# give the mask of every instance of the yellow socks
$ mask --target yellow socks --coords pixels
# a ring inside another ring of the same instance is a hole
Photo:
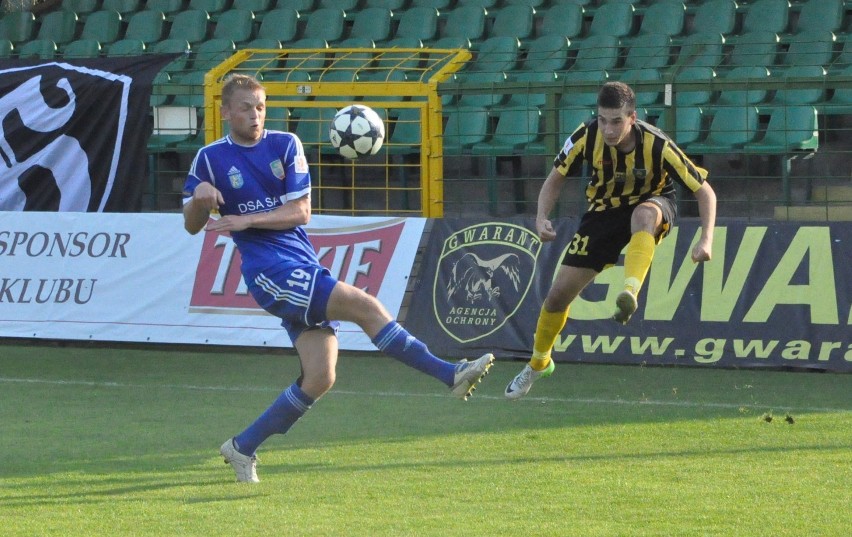
[[[656,241],[653,235],[645,231],[641,231],[633,234],[627,248],[624,265],[625,289],[631,292],[634,296],[638,294],[650,267],[653,258],[656,245]]]
[[[551,357],[551,351],[557,336],[561,331],[565,325],[568,317],[569,308],[564,311],[548,312],[542,306],[537,324],[534,340],[532,359],[530,361],[530,367],[537,371],[541,371],[547,368],[550,363]]]

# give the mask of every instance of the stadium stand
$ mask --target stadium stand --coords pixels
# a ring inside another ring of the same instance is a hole
[[[80,39],[90,39],[98,41],[102,45],[111,44],[122,36],[122,16],[118,11],[112,10],[101,10],[90,13],[86,19],[80,35]]]
[[[35,27],[35,17],[32,13],[25,11],[14,11],[4,14],[0,24],[0,39],[9,40],[15,45],[27,42],[33,38]]]

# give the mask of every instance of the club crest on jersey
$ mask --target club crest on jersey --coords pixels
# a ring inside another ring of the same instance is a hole
[[[270,167],[274,175],[279,179],[283,180],[285,176],[285,170],[282,163],[279,158],[269,163]]]
[[[231,167],[228,173],[228,176],[231,186],[236,189],[243,187],[244,181],[240,171],[234,167]]]
[[[644,180],[647,176],[647,171],[646,169],[642,169],[634,168],[633,170],[633,174],[636,179],[640,180]]]

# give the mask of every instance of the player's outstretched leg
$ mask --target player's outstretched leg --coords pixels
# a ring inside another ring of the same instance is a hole
[[[505,397],[511,400],[518,400],[527,394],[530,390],[534,382],[539,379],[548,377],[555,371],[555,363],[551,360],[548,365],[544,370],[540,371],[535,370],[528,363],[522,370],[507,386],[504,393]]]
[[[487,375],[494,361],[494,354],[486,353],[478,359],[473,361],[462,360],[456,365],[454,381],[451,390],[453,394],[465,400],[470,396],[485,375]]]
[[[629,290],[624,290],[616,297],[616,311],[612,319],[622,324],[627,324],[639,305],[635,294]]]
[[[233,444],[233,438],[229,438],[220,448],[220,454],[225,458],[225,463],[230,464],[234,471],[238,482],[250,482],[255,483],[259,482],[256,471],[256,463],[257,459],[255,455],[249,456],[239,453]]]

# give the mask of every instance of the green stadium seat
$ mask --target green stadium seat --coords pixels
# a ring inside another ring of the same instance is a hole
[[[502,87],[506,80],[506,74],[501,71],[464,71],[454,74],[454,82],[464,85],[471,85],[488,86],[492,87],[496,91],[488,92],[461,91],[459,95],[454,96],[453,106],[459,107],[490,108],[501,105],[506,101],[507,97],[506,93],[497,90]]]
[[[656,126],[671,136],[677,145],[682,149],[686,151],[691,144],[700,140],[702,129],[702,110],[700,107],[686,106],[680,106],[675,109],[670,107],[665,107],[656,122]],[[674,123],[671,123],[670,116],[674,114]]]
[[[447,118],[443,133],[443,152],[445,156],[461,155],[470,154],[472,146],[485,141],[488,135],[488,125],[489,117],[486,109],[479,107],[454,107],[444,111]]]
[[[845,16],[845,9],[849,9],[850,5],[848,1],[844,4],[844,0],[807,0],[801,7],[795,26],[795,34],[811,31],[836,32],[841,29]]]
[[[296,125],[293,131],[301,141],[305,150],[306,154],[310,155],[309,160],[316,161],[320,148],[328,143],[328,127],[336,112],[335,108],[329,107],[300,107],[292,109],[295,117]],[[291,116],[291,122],[295,119]]]
[[[188,8],[191,10],[198,10],[207,12],[212,20],[217,20],[220,14],[227,10],[231,4],[231,0],[189,0]]]
[[[117,11],[125,18],[143,9],[141,0],[102,0],[101,10],[113,11]],[[148,9],[153,10],[153,7]]]
[[[558,102],[558,108],[571,108],[586,107],[590,110],[596,109],[597,95],[600,86],[608,80],[609,76],[606,71],[594,70],[585,70],[577,71],[573,70],[557,74],[563,82],[563,86],[568,90],[562,94]]]
[[[10,40],[6,39],[0,39],[0,58],[6,59],[12,57],[14,53],[15,49],[13,44]]]
[[[668,66],[670,64],[672,56],[672,41],[670,36],[663,34],[642,34],[631,40],[627,49],[627,53],[624,60],[624,69],[647,69],[658,70]]]
[[[232,6],[233,9],[240,9],[253,12],[258,20],[262,20],[266,13],[272,10],[276,4],[276,0],[234,0]]]
[[[0,39],[7,39],[14,44],[22,43],[30,40],[34,38],[35,24],[36,18],[31,12],[25,11],[12,11],[14,12],[5,13],[0,20]]]
[[[346,12],[356,12],[359,8],[360,0],[319,0],[317,5],[319,9],[327,9],[340,10]]]
[[[236,50],[235,44],[232,40],[224,38],[214,38],[203,42],[193,47],[194,57],[191,67],[192,71],[201,73],[202,75],[214,68],[223,61],[231,56]],[[203,84],[203,75],[201,79]]]
[[[198,10],[188,10],[177,13],[174,17],[171,24],[168,35],[168,39],[183,39],[194,45],[202,42],[208,38],[210,17],[206,11]]]
[[[167,19],[171,20],[179,13],[186,9],[185,0],[145,0],[144,5],[144,10],[164,13]]]
[[[778,34],[786,33],[788,28],[790,7],[789,0],[759,0],[745,5],[747,10],[743,21],[742,28],[740,33],[745,34],[753,32],[770,32]]]
[[[585,10],[581,5],[573,3],[554,4],[549,8],[536,12],[538,36],[552,35],[556,35],[573,39],[579,36],[583,33],[584,16]]]
[[[146,51],[146,44],[142,40],[136,39],[122,39],[116,41],[109,45],[107,47],[106,55],[111,57],[122,56],[130,56],[142,54]]]
[[[70,42],[76,37],[78,23],[79,19],[76,13],[61,10],[47,13],[40,18],[39,29],[35,39],[44,40],[50,40],[60,46]]]
[[[169,38],[153,43],[147,50],[153,53],[170,54],[181,54],[173,60],[162,69],[171,75],[185,71],[189,65],[189,56],[192,49],[191,45],[187,40],[173,38]]]
[[[287,0],[284,2],[278,1],[281,5],[276,4],[274,9],[280,9],[283,7],[294,9],[301,14],[307,14],[317,8],[315,0]]]
[[[98,10],[100,6],[101,0],[62,0],[60,4],[61,10],[76,13],[80,20],[85,20],[89,14]]]
[[[633,32],[634,24],[635,7],[631,4],[627,3],[607,3],[598,7],[594,12],[588,33],[591,36],[599,35],[614,36],[620,38],[628,36]]]
[[[713,100],[714,93],[711,89],[704,87],[702,89],[692,90],[680,89],[675,83],[675,101],[678,106],[696,106],[708,104]],[[710,82],[717,77],[714,70],[709,67],[688,67],[677,72],[676,81],[693,82]]]
[[[436,38],[437,33],[439,13],[437,9],[429,7],[412,7],[401,12],[398,25],[394,34],[395,38],[414,38],[423,41],[430,41]]]
[[[37,39],[26,42],[18,48],[18,57],[22,59],[31,59],[36,58],[46,60],[56,57],[58,50],[56,43],[48,39]]]
[[[779,51],[780,38],[777,34],[771,31],[762,31],[756,30],[749,33],[737,36],[733,42],[733,46],[729,58],[728,63],[731,67],[752,66],[771,66],[775,64]]]
[[[330,43],[341,39],[344,33],[346,17],[346,13],[342,9],[326,8],[320,8],[311,13],[307,17],[307,22],[301,38],[316,38],[323,39]]]
[[[466,39],[474,43],[480,40],[484,36],[486,17],[487,12],[484,8],[476,6],[463,6],[455,8],[448,13],[443,29],[439,30],[439,38],[449,37]]]
[[[570,41],[567,37],[560,35],[553,34],[541,36],[530,41],[526,48],[523,62],[520,69],[528,71],[551,72],[564,70],[568,66],[570,45]]]
[[[488,36],[503,36],[514,37],[521,40],[528,38],[533,33],[535,9],[529,6],[523,5],[509,5],[496,12]]]
[[[679,53],[675,63],[680,67],[704,67],[715,68],[721,64],[723,59],[724,53],[723,47],[726,41],[724,35],[713,33],[701,33],[690,35],[682,41]]]
[[[765,81],[769,78],[770,72],[766,67],[756,66],[745,66],[737,67],[731,70],[724,75],[724,79],[734,80],[738,82],[741,89],[725,89],[720,92],[718,100],[719,104],[728,105],[758,105],[765,102],[768,96],[769,90],[751,87],[753,84]]]
[[[62,56],[65,58],[95,58],[99,56],[101,51],[101,43],[94,39],[79,39],[69,43],[62,48]]]
[[[409,8],[410,9],[414,7],[427,7],[434,8],[440,10],[450,9],[452,5],[455,4],[455,0],[411,0],[411,4]]]
[[[775,108],[772,112],[763,138],[759,141],[746,144],[743,148],[745,153],[770,154],[776,153],[785,154],[796,151],[816,150],[819,144],[818,110],[811,106],[788,106]]]
[[[329,68],[359,71],[370,68],[373,62],[374,54],[372,51],[364,52],[341,51],[333,53]],[[335,49],[375,49],[374,42],[368,38],[358,37],[351,37],[340,41],[335,44]]]
[[[96,40],[102,44],[108,44],[113,42],[121,37],[122,27],[122,17],[119,12],[112,10],[103,10],[93,12],[87,17],[80,35],[80,39],[92,39]]]
[[[577,52],[573,64],[569,67],[569,72],[586,71],[590,71],[603,72],[615,68],[619,59],[619,39],[613,35],[601,35],[591,36],[582,40],[575,46],[571,45]]]
[[[708,0],[699,4],[694,14],[692,23],[693,33],[729,35],[734,31],[736,22],[737,3],[733,0]]]
[[[666,35],[670,37],[680,35],[684,29],[686,11],[686,7],[681,0],[668,0],[651,4],[642,14],[641,20],[637,35],[654,34]]]
[[[393,18],[393,14],[389,9],[377,7],[368,7],[358,12],[354,15],[353,22],[349,35],[350,38],[363,38],[378,42],[387,41],[391,36],[391,31]]]
[[[257,38],[270,39],[274,39],[280,42],[283,46],[288,42],[294,41],[297,37],[300,14],[295,9],[287,8],[279,8],[268,12],[264,17],[257,32]]]
[[[496,36],[485,39],[475,50],[474,59],[467,69],[477,71],[502,72],[513,70],[518,64],[520,53],[520,41],[514,37],[504,36]]]
[[[153,108],[167,105],[172,100],[172,96],[164,92],[160,92],[160,89],[167,86],[171,83],[171,77],[167,71],[160,71],[155,76],[152,83],[152,93],[150,99],[150,106]]]
[[[783,89],[777,90],[772,101],[774,105],[814,105],[823,101],[826,96],[826,89],[825,85],[827,72],[823,67],[814,65],[801,65],[792,67],[786,71],[781,76],[785,79],[791,80],[800,79],[816,79],[820,80],[819,86],[814,88],[794,89]]]
[[[783,66],[830,66],[834,53],[836,35],[829,31],[814,30],[801,32],[789,37],[789,46],[783,57]]]
[[[546,103],[548,94],[540,91],[542,87],[554,83],[557,79],[555,71],[511,71],[506,74],[508,82],[516,83],[527,84],[526,90],[519,90],[512,92],[509,96],[505,106],[509,108],[517,107],[532,108],[542,108]]]
[[[310,52],[303,52],[299,49],[328,49],[328,44],[324,39],[318,38],[306,38],[282,45],[284,49],[290,50],[285,61],[285,68],[303,70],[308,72],[323,70],[328,62],[328,54],[324,53]]]
[[[558,141],[562,143],[582,124],[590,120],[594,117],[594,109],[587,107],[576,107],[560,106],[557,112],[558,122]]]
[[[500,0],[456,0],[456,5],[460,7],[465,7],[470,6],[487,9],[495,8],[498,4]]]
[[[375,7],[387,9],[393,11],[401,11],[405,9],[408,4],[408,0],[366,0],[365,8]]]
[[[753,141],[758,129],[758,110],[753,106],[743,107],[733,106],[720,108],[713,112],[708,134],[705,140],[693,143],[689,146],[690,152],[695,154],[718,153],[727,153],[738,152],[744,145]]]
[[[233,9],[222,12],[219,16],[216,21],[212,36],[213,39],[227,39],[239,44],[245,43],[253,38],[254,30],[255,16],[253,12],[247,10],[237,9]]]
[[[159,11],[154,11],[147,10],[137,12],[131,15],[124,35],[124,39],[128,39],[142,41],[146,46],[150,44],[161,40],[164,34],[166,17],[164,13]]]
[[[651,107],[659,103],[663,85],[662,77],[659,71],[655,69],[639,68],[641,69],[630,69],[620,73],[619,80],[628,84],[634,89],[636,98],[636,105],[639,107]],[[640,83],[651,83],[652,87],[644,88],[638,85]]]
[[[841,87],[834,89],[831,98],[824,102],[820,109],[826,114],[836,115],[841,114],[852,114],[852,87]],[[837,72],[836,74],[844,76],[852,76],[852,65],[847,65],[844,69]]]
[[[392,155],[400,155],[419,154],[421,149],[422,144],[420,118],[420,110],[416,108],[404,108],[396,110],[391,110],[389,114],[393,119],[388,125],[389,131],[386,143],[383,147]]]
[[[422,64],[422,55],[418,53],[406,52],[385,52],[380,55],[381,65],[390,67],[403,72],[414,72],[419,70]],[[420,49],[424,46],[419,39],[411,37],[398,37],[382,44],[383,48]]]

